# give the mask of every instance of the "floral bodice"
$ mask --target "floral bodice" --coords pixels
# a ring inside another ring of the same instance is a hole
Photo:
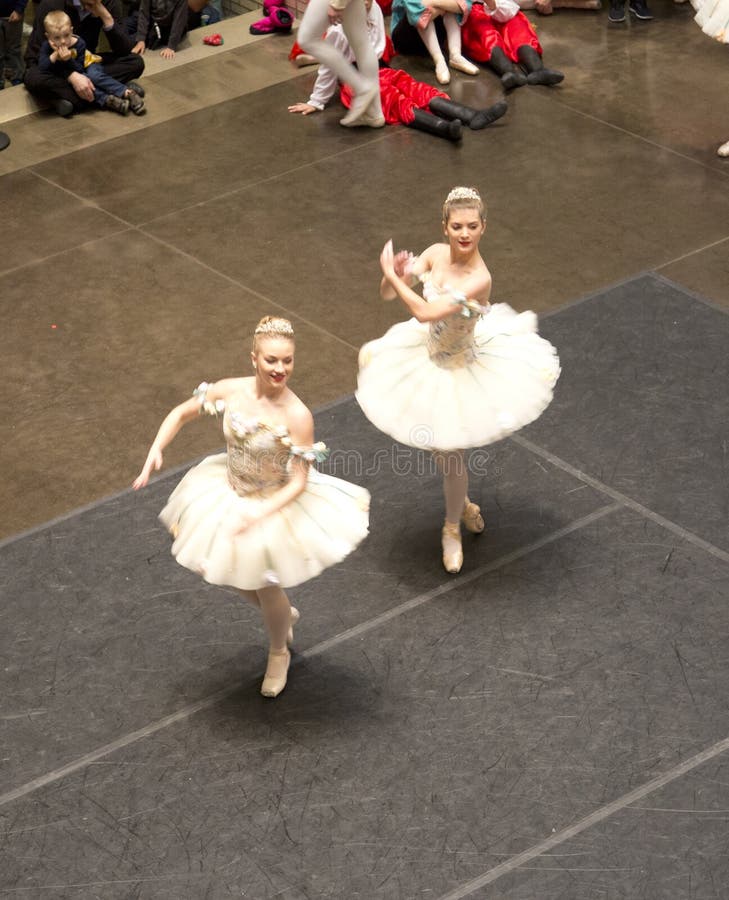
[[[227,404],[223,401],[208,402],[206,398],[209,383],[203,382],[193,393],[199,398],[202,412],[214,415],[223,414],[223,431],[227,445],[227,468],[229,484],[241,496],[255,495],[259,497],[270,495],[287,483],[290,477],[290,462],[294,456],[310,462],[323,461],[329,452],[323,443],[317,443],[310,447],[294,446],[285,426],[270,425],[256,418],[247,418],[236,409],[235,397]]]
[[[464,293],[454,290],[447,285],[440,287],[430,279],[429,272],[420,277],[423,284],[423,298],[429,302],[439,299],[446,295],[452,298],[453,304],[461,306],[460,315],[455,315],[429,323],[430,331],[428,345],[430,356],[434,363],[444,368],[459,368],[470,364],[474,358],[473,337],[476,324],[481,315],[486,313],[488,308],[468,299]]]

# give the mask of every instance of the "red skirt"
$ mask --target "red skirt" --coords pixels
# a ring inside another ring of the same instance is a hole
[[[379,72],[381,103],[387,124],[410,124],[414,119],[414,109],[426,109],[434,97],[450,99],[447,94],[428,84],[416,81],[405,71],[393,68],[382,68]],[[351,107],[352,93],[348,85],[342,85],[340,95],[343,105],[347,108]]]
[[[482,3],[474,3],[470,15],[462,27],[462,42],[464,55],[475,62],[488,63],[494,48],[499,47],[513,63],[518,61],[517,51],[520,46],[528,45],[541,55],[542,50],[533,27],[525,15],[520,11],[506,23],[494,21],[493,17],[486,13]]]

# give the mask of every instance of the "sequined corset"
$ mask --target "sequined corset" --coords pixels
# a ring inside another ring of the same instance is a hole
[[[242,422],[236,414],[226,413],[224,420],[224,431],[227,442],[227,467],[229,484],[240,495],[267,496],[275,492],[289,480],[288,464],[290,457],[290,442],[287,437],[285,429],[275,429],[256,421]]]
[[[443,368],[460,368],[468,365],[474,360],[473,335],[478,316],[468,310],[465,296],[446,287],[442,289],[426,278],[423,282],[423,296],[429,302],[438,299],[447,294],[453,298],[455,303],[462,305],[462,314],[453,316],[430,323],[427,347],[431,358],[435,364]]]

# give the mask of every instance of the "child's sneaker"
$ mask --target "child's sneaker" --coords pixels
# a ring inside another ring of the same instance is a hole
[[[112,110],[124,116],[128,114],[130,107],[130,103],[128,99],[111,95],[107,95],[105,102],[105,108]]]
[[[131,112],[136,115],[142,115],[145,111],[145,104],[143,99],[134,90],[128,90],[124,97],[128,101]]]

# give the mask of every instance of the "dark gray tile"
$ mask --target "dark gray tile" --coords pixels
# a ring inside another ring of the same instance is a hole
[[[699,301],[672,285],[649,275],[616,287],[600,296],[543,321],[542,332],[559,347],[563,370],[553,405],[526,433],[532,440],[607,484],[725,550],[729,549],[725,473],[726,423],[729,418],[729,404],[724,387],[729,376],[729,316]]]
[[[437,897],[577,820],[725,735],[729,668],[724,650],[726,567],[689,545],[674,546],[673,537],[633,513],[612,514],[551,545],[390,621],[388,625],[294,665],[286,692],[275,704],[263,702],[250,679],[226,701],[5,808],[4,889],[56,886],[89,885],[102,897],[190,895],[224,897],[246,890],[250,896],[408,898],[430,893]],[[195,634],[189,657],[208,654],[203,615],[180,623],[179,634]],[[209,689],[232,674],[229,662],[196,675]],[[139,696],[128,683],[128,699]]]

